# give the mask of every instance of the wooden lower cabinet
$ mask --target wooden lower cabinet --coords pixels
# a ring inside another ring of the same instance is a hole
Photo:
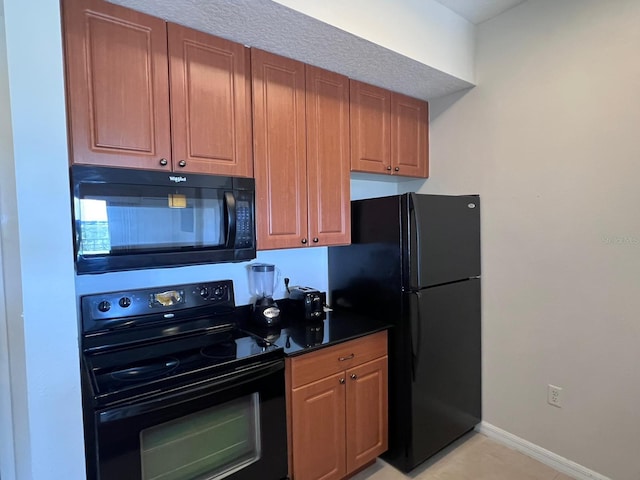
[[[387,336],[386,331],[375,334],[297,357],[287,359],[288,405],[288,422],[290,457],[290,473],[293,480],[340,480],[372,461],[388,448],[388,408],[387,397],[388,375],[386,348]]]
[[[347,391],[346,396],[346,453],[347,471],[351,472],[363,466],[387,450],[388,446],[387,430],[388,418],[387,385],[388,372],[387,368],[387,358],[386,356],[351,369],[346,372]]]
[[[330,376],[292,391],[292,423],[297,427],[292,429],[293,443],[300,452],[295,458],[294,479],[309,479],[338,480],[345,476],[346,468],[346,453],[345,394],[343,374]]]

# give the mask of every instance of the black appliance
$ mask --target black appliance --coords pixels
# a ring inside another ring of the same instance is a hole
[[[478,196],[452,196],[407,194],[352,202],[352,245],[329,248],[329,281],[333,306],[356,310],[378,319],[387,319],[395,324],[389,331],[389,451],[382,457],[396,467],[407,472],[473,428],[481,420],[481,347],[480,200]]]
[[[125,479],[130,480],[185,480],[204,479],[253,480],[257,478],[276,480],[287,478],[287,453],[284,356],[282,349],[266,343],[261,338],[242,331],[236,326],[232,281],[227,280],[206,283],[88,295],[81,298],[82,320],[81,350],[83,406],[88,479],[93,480]]]
[[[255,202],[255,179],[220,176],[75,165],[70,170],[73,203],[74,241],[77,274],[210,263],[247,261],[256,257],[254,206]]]
[[[292,309],[296,311],[302,317],[307,320],[320,320],[324,312],[324,306],[326,302],[326,293],[310,287],[298,286],[300,287],[292,287],[289,291],[289,298],[291,302]]]

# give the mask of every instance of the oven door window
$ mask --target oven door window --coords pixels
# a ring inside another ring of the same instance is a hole
[[[226,477],[260,459],[261,451],[259,425],[260,425],[258,392],[202,411],[142,430],[140,436],[142,480],[184,480],[197,479],[218,480]]]
[[[80,189],[77,208],[79,212],[78,233],[78,253],[85,257],[109,254],[143,253],[224,247],[226,240],[226,211],[223,191],[216,189],[184,187],[136,186],[105,184],[83,184]]]

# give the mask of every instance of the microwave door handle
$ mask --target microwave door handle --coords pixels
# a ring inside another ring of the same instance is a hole
[[[233,192],[224,192],[226,210],[227,228],[227,243],[226,241],[227,248],[233,248],[235,244],[236,232],[236,201]]]

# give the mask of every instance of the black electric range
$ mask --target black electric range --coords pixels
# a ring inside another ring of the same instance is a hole
[[[183,472],[181,478],[225,478],[229,480],[280,480],[287,477],[286,403],[283,349],[239,328],[232,281],[224,281],[88,295],[81,298],[82,316],[81,352],[83,409],[88,480],[159,478],[157,472]]]
[[[85,369],[89,377],[95,405],[111,405],[120,401],[192,384],[200,379],[219,378],[255,364],[282,357],[282,348],[265,341],[262,337],[238,328],[231,280],[205,284],[184,285],[176,287],[113,292],[82,297],[83,326],[82,347]]]

